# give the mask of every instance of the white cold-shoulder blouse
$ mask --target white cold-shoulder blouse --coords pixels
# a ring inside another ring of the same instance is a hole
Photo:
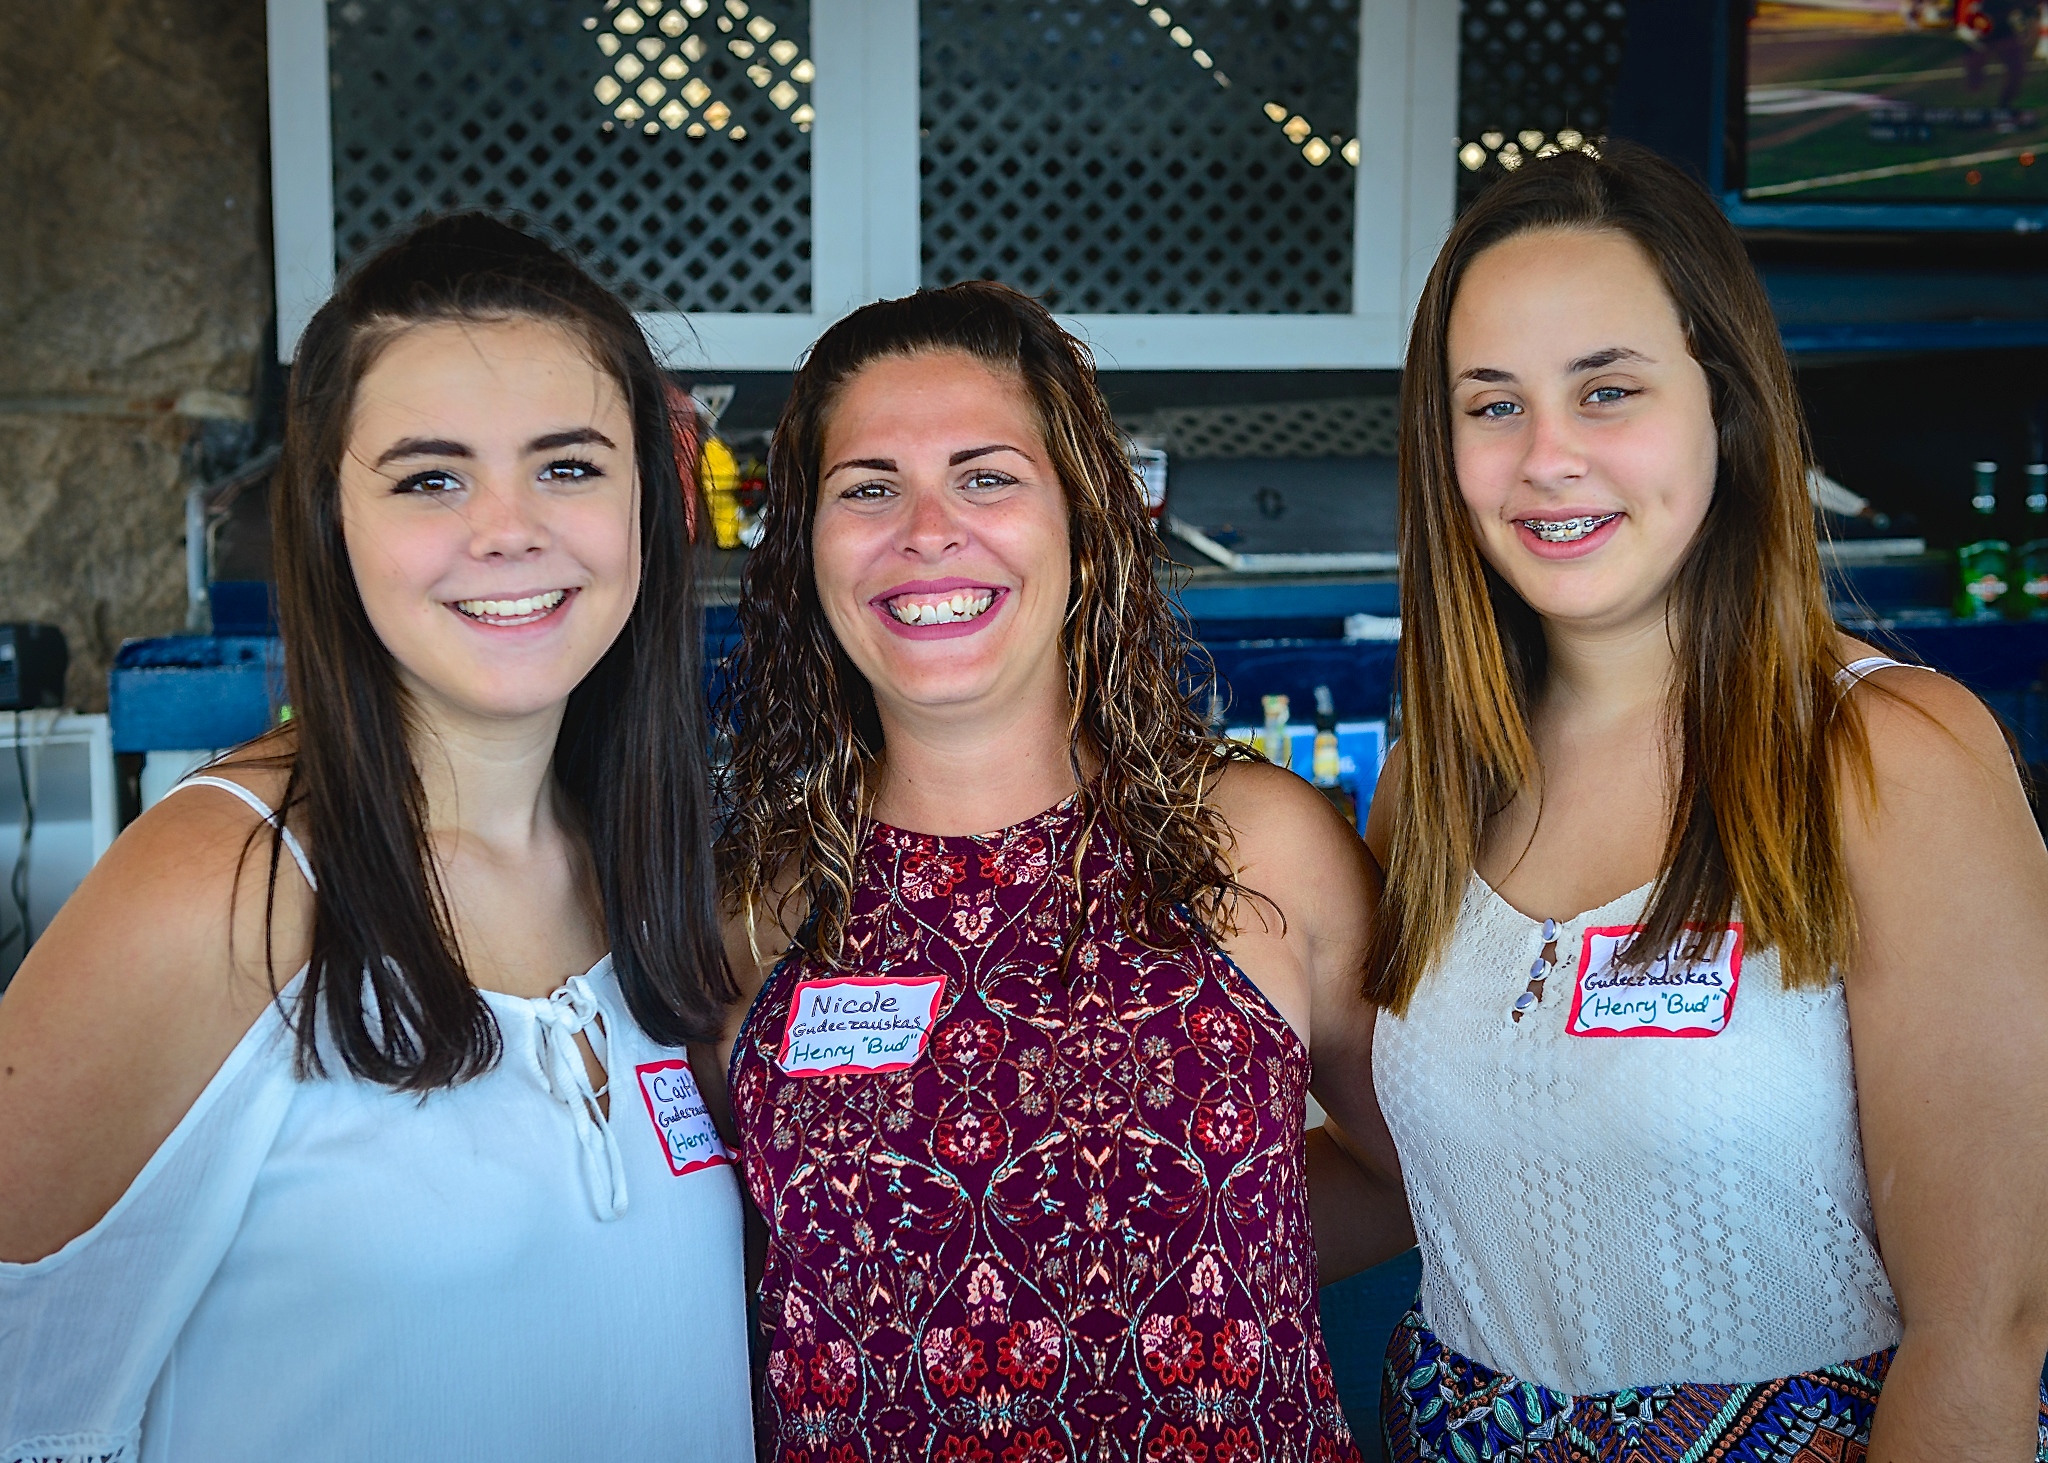
[[[502,1060],[476,1079],[420,1097],[353,1078],[330,1052],[325,1078],[296,1077],[293,1034],[277,1005],[264,1011],[116,1205],[94,1227],[42,1261],[0,1265],[0,1463],[359,1463],[363,1460],[656,1458],[731,1463],[752,1457],[740,1207],[734,1172],[710,1125],[681,1050],[654,1045],[633,1022],[607,959],[542,1000],[483,992],[504,1039]],[[609,1116],[600,1107],[575,1038],[582,1032],[608,1072]],[[244,787],[217,778],[190,779],[234,794],[272,816]]]

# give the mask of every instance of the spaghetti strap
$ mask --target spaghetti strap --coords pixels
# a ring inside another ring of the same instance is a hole
[[[261,798],[243,785],[221,777],[202,774],[189,777],[174,786],[166,796],[186,788],[206,786],[217,788],[230,793],[246,804],[281,834],[285,847],[299,868],[309,887],[317,890],[318,886],[310,861],[298,839]]]
[[[1861,658],[1839,669],[1835,674],[1836,683],[1845,692],[1851,689],[1864,678],[1878,670],[1893,667],[1910,669],[1931,670],[1931,667],[1915,665],[1882,655]]]

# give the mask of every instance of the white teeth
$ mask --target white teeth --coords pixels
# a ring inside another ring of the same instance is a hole
[[[955,623],[975,619],[989,608],[994,598],[993,592],[959,592],[948,598],[923,603],[894,601],[888,605],[889,613],[901,623],[913,625],[929,625]]]
[[[548,612],[559,606],[566,597],[567,590],[555,590],[538,595],[511,600],[477,599],[456,602],[455,607],[461,612],[472,617],[494,619],[520,619]]]

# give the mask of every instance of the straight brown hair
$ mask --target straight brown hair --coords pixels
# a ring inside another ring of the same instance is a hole
[[[956,351],[1020,383],[1035,409],[1068,509],[1073,581],[1061,636],[1070,695],[1069,756],[1085,815],[1116,833],[1137,868],[1121,915],[1127,928],[1162,946],[1183,940],[1183,909],[1212,928],[1228,930],[1240,890],[1228,855],[1230,832],[1204,792],[1224,763],[1250,754],[1211,736],[1194,706],[1206,702],[1206,663],[1154,571],[1165,557],[1122,440],[1098,388],[1092,358],[1037,301],[1001,284],[973,281],[862,307],[831,327],[813,347],[797,376],[771,445],[763,538],[743,571],[738,645],[727,663],[719,720],[732,748],[722,801],[728,818],[717,846],[725,896],[750,924],[761,909],[809,911],[795,943],[805,953],[836,961],[883,744],[872,690],[837,642],[817,596],[813,533],[827,428],[844,385],[877,359]],[[1101,761],[1092,781],[1083,774],[1084,750]]]
[[[1532,162],[1487,190],[1455,224],[1417,305],[1404,371],[1400,449],[1402,762],[1390,840],[1388,880],[1368,951],[1365,990],[1371,1000],[1400,1013],[1450,938],[1490,819],[1538,777],[1528,718],[1548,670],[1538,615],[1485,564],[1457,483],[1451,437],[1448,324],[1460,282],[1474,260],[1492,246],[1535,231],[1610,232],[1632,239],[1658,272],[1710,387],[1719,463],[1711,505],[1670,591],[1669,626],[1675,661],[1669,716],[1679,744],[1673,818],[1642,930],[1627,956],[1643,963],[1683,940],[1685,954],[1701,956],[1740,907],[1749,949],[1776,947],[1787,986],[1818,987],[1852,954],[1857,924],[1843,856],[1836,773],[1845,766],[1868,786],[1872,770],[1862,721],[1833,679],[1840,664],[1805,479],[1809,458],[1802,413],[1768,300],[1733,228],[1698,184],[1647,150],[1614,142],[1599,155],[1570,151]]]
[[[632,314],[584,270],[550,246],[484,214],[461,214],[421,224],[350,272],[305,329],[292,367],[283,458],[272,488],[279,614],[293,717],[271,762],[288,768],[282,812],[301,822],[316,880],[311,956],[294,1018],[301,1075],[322,1070],[317,1028],[324,1020],[342,1064],[354,1075],[405,1091],[447,1087],[490,1068],[501,1050],[496,1020],[464,969],[427,832],[425,799],[413,756],[411,712],[393,659],[371,625],[355,583],[342,526],[338,479],[358,384],[384,348],[406,329],[426,323],[535,320],[563,327],[622,392],[632,421],[643,563],[634,606],[617,639],[570,696],[552,760],[555,780],[584,826],[599,886],[614,971],[635,1022],[669,1046],[712,1036],[734,991],[718,939],[693,562],[664,379]],[[273,901],[282,836],[270,835],[270,885]]]

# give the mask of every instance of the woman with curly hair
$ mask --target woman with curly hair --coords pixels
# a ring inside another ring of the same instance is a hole
[[[1321,1339],[1302,1132],[1311,1058],[1343,1080],[1317,1095],[1359,1141],[1346,1206],[1378,1217],[1355,1241],[1364,1260],[1410,1244],[1406,1209],[1370,1087],[1371,1012],[1355,994],[1374,892],[1363,846],[1311,787],[1211,739],[1191,707],[1187,635],[1154,576],[1158,545],[1086,352],[1025,295],[972,282],[864,308],[826,332],[802,369],[772,448],[766,537],[748,567],[729,688],[730,820],[719,845],[732,969],[754,1000],[728,1031],[731,1106],[749,1188],[769,1231],[761,1314],[768,1350],[760,1416],[776,1459],[1169,1460],[1354,1458]]]

